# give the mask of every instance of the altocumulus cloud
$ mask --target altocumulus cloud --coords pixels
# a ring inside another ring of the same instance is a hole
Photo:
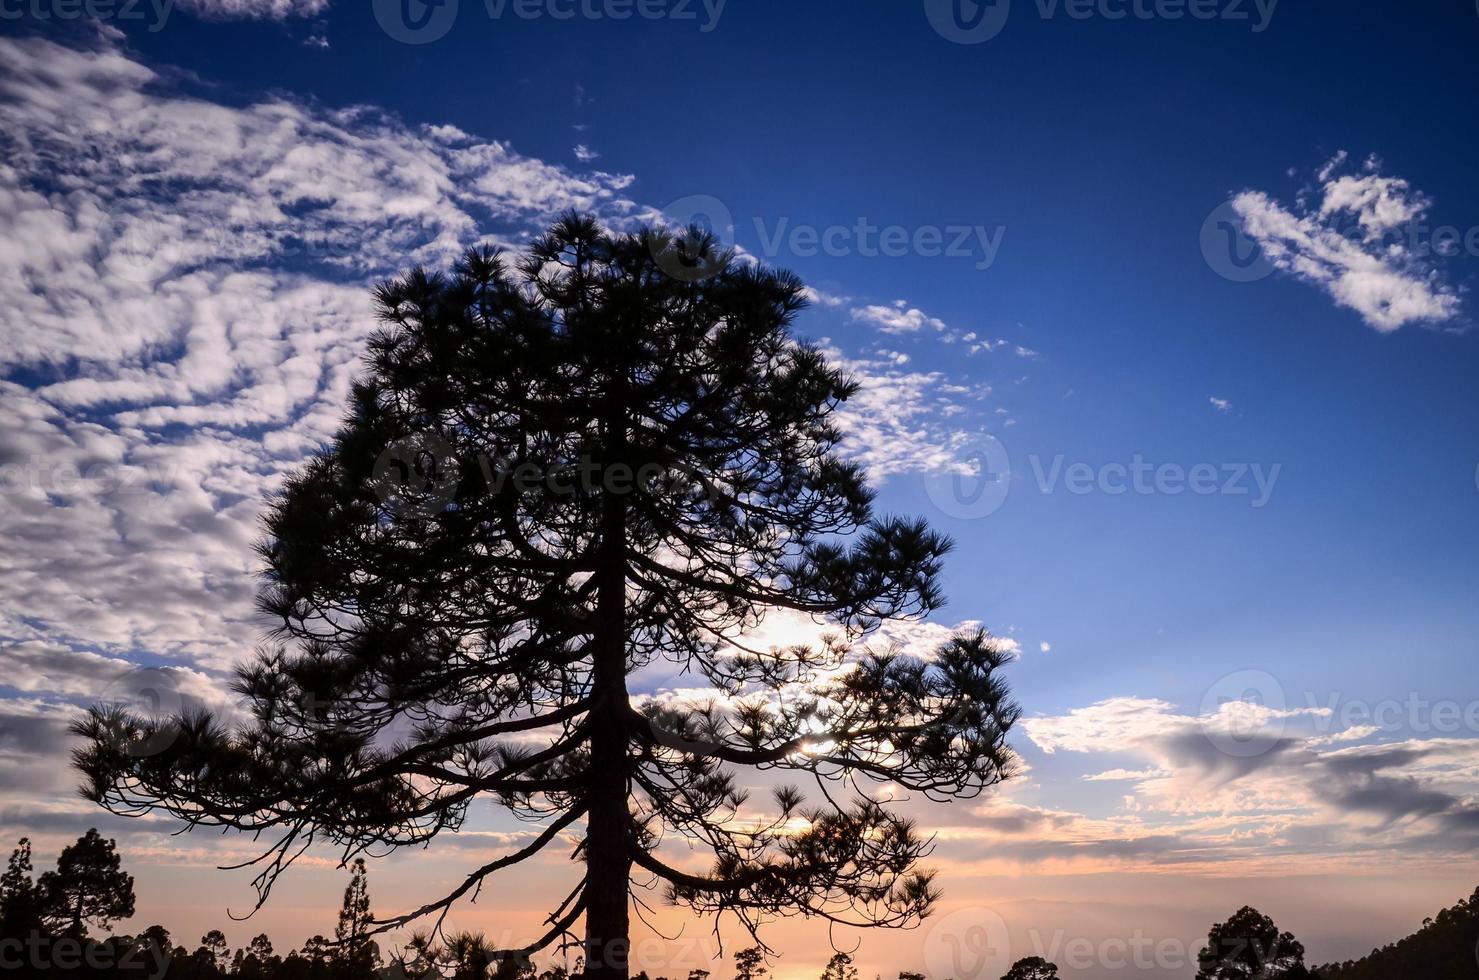
[[[0,40],[0,117],[5,164],[0,169],[0,220],[17,230],[0,250],[0,372],[0,423],[5,429],[5,494],[0,531],[15,546],[0,626],[8,640],[43,639],[188,656],[219,668],[238,654],[250,606],[250,548],[259,502],[298,458],[332,434],[366,333],[374,326],[364,285],[411,261],[442,265],[470,240],[503,240],[485,227],[515,234],[572,205],[620,218],[635,209],[620,193],[631,178],[608,174],[576,175],[446,127],[414,129],[365,109],[335,113],[277,99],[233,109],[166,89],[152,71],[108,45],[82,52],[39,40]]]
[[[165,663],[196,700],[221,705],[221,677],[256,641],[252,544],[262,500],[305,455],[333,436],[367,335],[375,326],[367,286],[414,263],[443,267],[471,242],[516,247],[565,208],[586,209],[617,228],[660,215],[630,198],[632,176],[556,166],[450,126],[413,126],[371,107],[333,109],[280,96],[228,107],[194,91],[179,73],[155,72],[106,35],[87,48],[65,47],[41,38],[0,39],[0,221],[13,230],[0,244],[0,531],[7,545],[0,582],[0,656],[14,694],[0,698],[0,727],[28,750],[12,767],[12,785],[48,807],[69,794],[64,727],[76,708],[108,692],[136,662]],[[860,433],[852,445],[879,474],[946,465],[967,424],[956,416],[981,393],[931,374],[858,359],[866,391],[849,410]],[[219,16],[279,18],[319,13],[322,0],[191,0],[189,10]]]

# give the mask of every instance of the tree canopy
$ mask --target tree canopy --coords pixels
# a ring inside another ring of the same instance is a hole
[[[460,827],[472,801],[489,797],[539,828],[527,845],[483,863],[444,896],[373,924],[380,931],[445,911],[495,873],[569,838],[581,873],[538,937],[493,959],[519,959],[556,942],[584,919],[587,975],[625,977],[634,870],[693,911],[735,916],[752,934],[771,916],[801,914],[854,925],[907,926],[926,914],[936,896],[927,836],[868,792],[867,783],[890,783],[932,800],[974,796],[1010,773],[1006,734],[1018,715],[998,672],[1010,658],[984,631],[955,637],[924,658],[859,642],[885,620],[927,615],[944,601],[937,578],[950,543],[919,520],[877,515],[864,471],[841,454],[837,409],[859,386],[790,330],[806,295],[795,276],[739,261],[701,230],[615,235],[572,213],[512,261],[490,248],[471,249],[448,276],[417,269],[376,292],[382,320],[341,432],[288,481],[266,515],[260,605],[280,625],[236,681],[254,724],[236,730],[207,715],[148,720],[104,705],[78,727],[88,741],[77,757],[92,798],[120,814],[164,810],[195,824],[275,835],[257,862],[260,903],[283,868],[315,840],[337,844],[346,858],[425,842]],[[630,679],[662,658],[705,679],[716,693],[703,703],[633,696]],[[745,636],[776,609],[802,615],[834,631],[820,643],[757,650]],[[816,788],[781,785],[760,822],[738,819],[747,797],[735,769],[791,772]],[[708,848],[708,867],[679,866],[661,845],[677,838]]]
[[[1271,918],[1245,905],[1225,922],[1214,925],[1210,930],[1207,944],[1200,953],[1197,980],[1270,980],[1283,977],[1288,980],[1308,976],[1303,964],[1304,947],[1291,933],[1280,931]]]
[[[133,916],[135,899],[132,876],[121,870],[121,860],[113,840],[102,838],[96,829],[91,830],[61,852],[55,870],[44,873],[37,881],[44,919],[52,929],[74,936],[84,936],[89,922],[105,929],[113,922]]]
[[[1031,956],[1016,961],[1000,980],[1058,980],[1059,974],[1057,966],[1040,956]]]

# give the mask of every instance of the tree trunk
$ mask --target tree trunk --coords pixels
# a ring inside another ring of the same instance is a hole
[[[626,501],[605,484],[602,503],[602,553],[594,650],[590,788],[586,841],[586,913],[585,974],[588,980],[626,980],[629,974],[629,912],[630,844],[628,729],[629,696],[626,681]],[[606,465],[622,461],[625,449],[625,426],[619,408],[607,416],[617,421],[608,426],[609,451]]]
[[[626,741],[624,727],[601,724],[593,731],[591,803],[587,817],[586,854],[586,975],[589,980],[624,980],[628,977],[629,913],[628,890],[630,877],[628,791],[626,772]],[[621,697],[625,701],[625,683]]]

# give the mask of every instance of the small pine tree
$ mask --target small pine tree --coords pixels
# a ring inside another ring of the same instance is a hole
[[[345,980],[362,980],[371,976],[381,963],[378,947],[369,937],[372,919],[367,883],[367,869],[363,859],[356,859],[352,865],[350,882],[346,888],[334,936],[338,947],[335,958]]]
[[[333,959],[334,951],[332,944],[327,938],[321,935],[315,935],[304,942],[301,952],[301,957],[316,967],[330,963]]]
[[[735,970],[735,980],[762,980],[769,972],[764,961],[764,950],[759,946],[752,946],[738,951],[734,954]]]
[[[858,980],[859,972],[853,964],[853,958],[847,952],[837,952],[831,958],[821,976],[821,980]]]
[[[197,957],[203,960],[207,960],[218,970],[222,971],[226,970],[230,961],[230,952],[228,943],[223,933],[218,929],[211,929],[201,939],[201,944],[197,952]]]
[[[40,928],[40,907],[38,890],[32,879],[32,850],[29,838],[22,837],[9,859],[5,873],[0,879],[0,938],[23,938],[28,934]]]

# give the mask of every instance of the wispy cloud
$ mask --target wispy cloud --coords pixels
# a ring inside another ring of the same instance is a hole
[[[1368,325],[1382,332],[1394,331],[1407,324],[1446,321],[1457,314],[1461,303],[1455,290],[1445,282],[1420,244],[1414,241],[1417,223],[1431,204],[1404,179],[1381,175],[1379,161],[1370,158],[1358,174],[1340,174],[1348,159],[1344,151],[1319,170],[1315,204],[1302,194],[1290,208],[1258,190],[1246,190],[1234,196],[1231,202],[1247,233],[1277,269],[1324,290],[1338,305],[1356,311]]]
[[[1086,782],[1131,784],[1115,812],[1100,818],[1124,823],[1120,833],[1129,841],[1153,835],[1164,845],[1135,856],[1139,863],[1189,860],[1188,848],[1229,848],[1223,859],[1255,862],[1279,856],[1319,858],[1328,868],[1358,852],[1380,847],[1394,863],[1405,854],[1459,854],[1479,843],[1478,765],[1472,738],[1416,737],[1380,744],[1355,744],[1379,734],[1372,726],[1356,726],[1330,734],[1336,721],[1327,707],[1273,707],[1250,701],[1228,701],[1199,714],[1183,713],[1164,700],[1119,696],[1055,716],[1024,719],[1021,726],[1032,744],[1045,753],[1141,762],[1137,768],[1122,765],[1082,775]],[[1234,864],[1227,863],[1221,873],[1234,873]]]
[[[851,313],[853,319],[872,324],[885,334],[911,334],[927,329],[944,332],[947,328],[943,320],[927,315],[917,308],[909,307],[905,301],[899,300],[891,305],[869,305],[853,309]]]
[[[177,6],[203,17],[221,19],[258,19],[281,20],[293,17],[312,17],[323,13],[330,7],[330,0],[174,0]]]

